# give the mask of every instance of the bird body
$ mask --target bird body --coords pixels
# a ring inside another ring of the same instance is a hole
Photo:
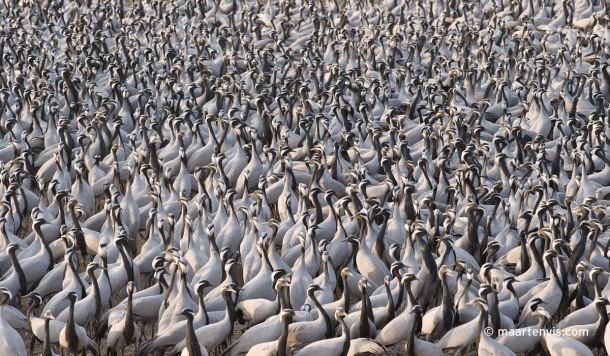
[[[3,313],[4,306],[7,300],[12,299],[10,292],[7,288],[0,288],[0,340],[2,343],[4,350],[12,355],[23,356],[27,355],[25,345],[18,332],[13,329],[4,318]]]

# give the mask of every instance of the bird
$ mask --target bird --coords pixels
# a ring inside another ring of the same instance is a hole
[[[108,300],[102,300],[99,283],[94,275],[94,271],[99,270],[108,270],[95,262],[91,262],[87,267],[86,271],[91,281],[92,289],[88,295],[75,303],[74,314],[76,324],[82,326],[86,325],[91,320],[101,314],[103,306],[107,304]],[[60,321],[66,323],[69,313],[69,309],[62,311],[54,320]],[[101,277],[105,278],[105,274],[101,273]]]
[[[456,317],[457,312],[452,302],[452,300],[447,283],[447,273],[449,273],[449,269],[445,266],[440,266],[439,273],[441,279],[441,283],[443,290],[443,296],[442,305],[436,308],[430,309],[422,319],[422,333],[426,335],[429,340],[437,339],[452,327]]]
[[[8,294],[0,318],[20,335],[9,332],[11,345],[43,343],[47,355],[55,344],[69,353],[158,353],[186,354],[309,353],[349,355],[462,353],[589,354],[607,332],[604,301],[610,298],[609,130],[610,76],[607,3],[598,1],[429,1],[276,1],[230,0],[161,2],[153,0],[61,2],[0,1],[0,282]],[[541,330],[549,319],[561,330],[588,329],[589,336],[548,335],[517,340],[503,332]],[[490,326],[491,338],[476,332]]]
[[[330,338],[332,335],[332,327],[330,319],[325,310],[315,296],[315,292],[322,290],[322,288],[316,284],[311,284],[307,290],[308,298],[313,302],[314,306],[318,312],[318,318],[313,321],[303,321],[291,323],[288,327],[288,332],[286,336],[286,347],[290,350],[297,350],[313,342],[326,338]]]
[[[280,314],[282,321],[282,332],[280,336],[277,341],[273,341],[265,343],[258,344],[251,348],[246,355],[250,355],[252,356],[256,355],[275,356],[283,356],[287,355],[287,340],[289,333],[288,327],[291,320],[296,314],[293,310],[289,309],[284,309]]]
[[[30,350],[32,353],[35,341],[44,342],[45,337],[48,337],[50,343],[55,344],[59,343],[59,336],[61,331],[65,326],[65,322],[56,321],[54,317],[48,321],[44,318],[39,318],[34,315],[34,310],[40,307],[43,303],[43,299],[41,295],[36,292],[32,292],[25,296],[31,301],[26,315],[29,328],[33,336],[30,346]],[[50,312],[48,309],[45,313]]]
[[[536,348],[536,347],[540,342],[540,335],[546,327],[548,322],[551,318],[550,314],[542,307],[538,307],[533,314],[539,317],[539,322],[537,326],[518,329],[511,334],[510,332],[499,336],[496,339],[497,342],[505,346],[515,353],[519,353]]]
[[[187,330],[189,318],[189,314],[187,312],[186,320],[175,323],[160,333],[158,332],[156,336],[139,347],[138,353],[144,355],[154,353],[154,350],[165,347],[173,346],[184,339],[188,330]],[[204,299],[203,290],[207,287],[211,285],[207,280],[201,280],[196,284],[195,288],[199,297],[199,309],[190,322],[190,326],[195,330],[209,324],[209,316],[206,309]],[[193,312],[191,308],[184,308],[181,312],[183,314],[185,310]]]
[[[65,298],[70,301],[68,318],[65,325],[61,330],[59,336],[59,344],[62,348],[66,349],[71,353],[75,355],[83,350],[87,350],[91,352],[95,355],[97,355],[97,344],[88,337],[85,329],[74,322],[74,306],[78,297],[77,293],[72,291],[68,293]]]
[[[484,322],[487,317],[487,303],[482,298],[476,298],[472,303],[476,305],[480,310],[480,314],[478,320],[478,327],[477,331],[479,335],[478,336],[476,342],[477,352],[481,354],[514,356],[515,354],[508,348],[490,337],[484,330],[482,326]]]
[[[13,298],[9,289],[4,287],[0,287],[0,337],[4,346],[6,351],[13,355],[24,356],[27,354],[24,342],[19,333],[10,326],[3,315],[5,303]]]
[[[327,355],[331,356],[348,354],[347,353],[350,347],[350,332],[343,320],[347,315],[343,308],[339,307],[335,313],[335,320],[341,325],[342,331],[342,335],[337,338],[333,338],[326,340],[320,340],[306,346],[295,354],[301,356],[315,355],[323,352]]]
[[[541,336],[541,340],[540,342],[544,351],[549,355],[555,356],[572,354],[576,354],[585,356],[589,355],[593,355],[590,349],[585,345],[576,340],[564,337],[559,335],[550,334],[546,334]]]
[[[43,344],[43,351],[41,355],[44,356],[55,356],[57,355],[53,350],[51,346],[50,333],[49,325],[50,321],[54,319],[54,318],[50,312],[51,311],[46,311],[44,314],[45,326],[44,330],[45,334]]]
[[[198,341],[206,350],[213,350],[225,340],[233,332],[234,311],[234,307],[231,294],[238,294],[238,286],[229,284],[223,286],[223,297],[225,301],[226,308],[224,314],[224,318],[218,322],[195,329],[195,334]],[[184,340],[179,343],[171,350],[170,354],[177,354],[186,348],[186,341]]]
[[[123,349],[133,343],[138,338],[138,328],[133,319],[132,304],[134,290],[135,286],[133,282],[131,281],[127,283],[126,291],[127,289],[127,308],[124,318],[111,326],[108,332],[107,343],[108,352],[117,355],[120,350],[123,354]]]
[[[405,354],[410,356],[419,355],[426,355],[435,356],[444,355],[443,351],[436,345],[417,338],[415,334],[417,330],[421,330],[422,316],[423,311],[420,305],[416,305],[411,312],[415,314],[415,318],[413,326],[411,328],[411,334],[407,341],[405,345]]]
[[[201,344],[196,341],[196,337],[192,323],[194,316],[194,312],[190,309],[186,308],[181,312],[187,319],[186,344],[186,348],[182,351],[181,356],[204,356],[209,355],[207,351]]]

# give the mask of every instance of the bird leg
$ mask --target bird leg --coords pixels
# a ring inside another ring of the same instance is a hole
[[[392,356],[396,356],[398,351],[400,348],[402,343],[398,342],[400,343],[395,344],[393,348],[392,355]]]
[[[31,349],[30,354],[32,355],[34,354],[33,351],[35,344],[36,338],[33,334],[31,340],[31,342],[30,351]]]

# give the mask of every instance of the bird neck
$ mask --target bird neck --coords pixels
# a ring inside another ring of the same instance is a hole
[[[443,295],[443,307],[446,308],[450,307],[449,308],[453,306],[452,301],[451,295],[447,282],[447,277],[444,273],[441,277],[441,283]]]
[[[169,300],[172,292],[174,288],[175,280],[178,268],[177,264],[173,269],[171,276],[170,283],[166,290],[166,295],[164,300],[164,304],[166,308],[169,304]]]
[[[129,345],[132,341],[134,336],[135,330],[135,326],[133,320],[132,305],[133,297],[133,293],[131,290],[128,295],[127,307],[125,317],[125,325],[124,332],[125,340]]]
[[[518,296],[511,282],[507,285],[507,289],[510,291],[511,295],[511,299],[512,298],[518,299]]]
[[[285,288],[287,287],[281,287],[278,291],[277,295],[279,299],[279,309],[281,310],[286,309],[288,308],[288,304],[286,299]]]
[[[131,259],[129,257],[125,251],[124,248],[125,245],[121,242],[121,243],[117,245],[117,248],[121,258],[122,264],[124,265],[127,275],[128,281],[134,282],[134,273]]]
[[[460,296],[457,301],[456,305],[458,305],[463,297],[469,292],[471,284],[472,284],[472,278],[468,277],[465,285],[461,291]]]
[[[313,291],[308,293],[309,298],[311,299],[315,307],[318,311],[318,313],[324,320],[327,330],[326,334],[326,338],[328,339],[332,338],[332,328],[330,318],[323,307],[322,306],[315,296],[314,292]]]
[[[468,232],[470,247],[474,252],[475,257],[480,256],[479,249],[478,228],[478,224],[477,219],[475,215],[474,209],[470,209],[468,213]]]
[[[599,322],[600,325],[607,325],[609,320],[608,314],[607,314],[605,305],[601,303],[598,303],[596,306],[598,312],[600,317]]]
[[[234,320],[233,313],[234,315],[234,310],[232,296],[230,292],[224,292],[223,297],[225,302],[226,312],[224,319],[229,321],[233,321]]]
[[[552,277],[550,283],[554,283],[559,285],[560,287],[561,285],[561,280],[560,280],[558,275],[552,258],[547,258],[546,260],[550,270],[553,275],[553,279]]]
[[[198,293],[199,306],[200,308],[196,317],[199,321],[201,317],[205,317],[205,325],[209,325],[209,316],[205,305],[204,298],[205,296],[203,292],[203,289],[201,289],[199,295]]]
[[[587,251],[586,255],[586,259],[589,261],[591,260],[591,256],[597,247],[597,242],[599,233],[599,229],[595,229],[593,235],[591,239],[590,245]]]
[[[415,344],[416,334],[417,330],[421,328],[422,320],[421,314],[420,314],[416,312],[414,318],[410,333],[409,334],[406,344],[405,348],[405,352],[406,356],[415,356]]]
[[[17,275],[20,285],[22,294],[26,293],[27,287],[27,282],[24,271],[23,270],[19,261],[16,256],[14,248],[9,251],[9,256],[11,260],[13,267],[14,268],[13,273]]]
[[[279,339],[278,338],[277,356],[286,356],[287,354],[287,349],[286,351],[287,344],[287,340],[289,332],[289,325],[292,320],[292,317],[288,316],[289,317],[284,317],[282,318],[283,324],[282,332]]]
[[[338,320],[342,330],[342,336],[340,336],[344,339],[343,344],[341,356],[346,356],[349,350],[351,337],[350,339],[350,331],[342,317],[341,316]]]
[[[53,352],[51,346],[49,329],[50,319],[46,318],[45,319],[44,331],[43,352],[41,356],[53,356]]]
[[[101,304],[101,298],[98,281],[97,280],[92,270],[90,273],[88,273],[92,283],[93,292],[95,300],[96,316],[99,316],[101,312],[103,306]],[[100,273],[101,276],[104,273]]]
[[[268,254],[268,250],[275,247],[274,245],[270,245],[267,247],[263,247],[262,256],[264,263],[261,267],[261,271],[258,273],[263,273],[267,274],[272,272],[273,268],[273,266],[269,258]],[[303,260],[303,248],[301,248],[301,252],[299,258],[299,259]]]
[[[342,299],[343,297],[344,304],[343,306],[345,310],[348,310],[350,301],[350,293],[349,288],[347,282],[347,275],[343,275],[342,277],[343,287],[343,294]]]
[[[193,325],[193,320],[192,316],[187,316],[186,344],[189,356],[202,356],[202,354],[198,340],[196,336],[195,331]]]
[[[26,315],[26,320],[31,330],[32,326],[31,324],[31,320],[33,313],[33,311],[40,306],[40,303],[39,303],[34,300],[28,309]]]
[[[377,234],[373,252],[378,258],[383,259],[383,256],[385,252],[385,243],[384,238],[385,238],[388,221],[388,215],[384,215],[382,224],[378,234]]]
[[[385,287],[388,300],[386,308],[386,311],[388,315],[387,321],[388,323],[395,318],[396,315],[395,310],[395,306],[391,290],[390,289],[389,284],[386,284]]]
[[[487,314],[484,309],[484,308],[480,306],[479,320],[478,323],[478,330],[476,338],[476,345],[478,350],[480,343],[480,342],[482,335],[482,333],[483,323],[487,324],[486,320],[487,316],[486,317]]]
[[[74,319],[74,310],[75,300],[71,298],[70,303],[69,310],[65,328],[66,330],[66,334],[68,337],[68,342],[71,352],[74,347],[78,345],[78,341],[76,333],[76,327]]]
[[[369,320],[369,307],[370,305],[367,294],[366,289],[362,289],[362,305],[360,313],[360,326],[359,324],[360,337],[369,338],[370,331]]]
[[[356,257],[358,253],[359,249],[359,244],[355,242],[354,242],[352,243],[351,244],[352,248],[350,250],[349,254],[347,258],[348,268],[352,267],[355,268],[356,264]]]
[[[543,277],[546,278],[546,270],[543,263],[542,258],[535,244],[535,240],[531,240],[529,244],[528,243],[529,255],[531,255],[533,263],[532,266],[535,268],[541,269],[543,273]]]
[[[599,286],[599,282],[598,279],[599,275],[596,275],[592,280],[592,282],[594,286],[595,298],[598,298],[602,296],[603,294]],[[584,287],[584,282],[583,285]]]
[[[437,281],[439,278],[435,260],[427,244],[423,239],[421,235],[416,234],[417,241],[421,251],[423,260],[425,265],[428,270],[428,272],[431,276],[431,281]]]
[[[528,245],[525,238],[525,234],[521,234],[520,233],[519,238],[521,241],[521,248],[520,246],[521,254],[521,260],[520,258],[521,266],[521,271],[524,272],[530,267],[530,257],[528,251]]]
[[[492,337],[496,337],[501,324],[499,307],[498,306],[498,302],[497,293],[493,292],[491,294],[491,302],[489,305],[489,312],[491,316],[491,321],[493,329],[492,332]]]
[[[318,198],[318,194],[313,194],[311,198],[312,203],[313,202],[316,214],[316,224],[321,224],[323,220],[323,214],[322,207]]]

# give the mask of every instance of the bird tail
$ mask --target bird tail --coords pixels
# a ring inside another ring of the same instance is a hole
[[[98,350],[98,346],[96,342],[90,339],[89,338],[87,344],[87,348],[91,353],[91,354],[95,356],[99,356]]]
[[[183,349],[179,349],[178,345],[177,345],[170,351],[169,356],[179,356],[181,354],[182,350]]]
[[[236,345],[240,342],[239,341],[238,339],[237,341],[233,343],[226,349],[222,352],[220,356],[234,356],[233,353],[234,350]]]
[[[137,353],[136,356],[146,356],[150,354],[155,353],[159,348],[157,344],[157,338],[155,337],[148,341],[143,344],[140,349]]]
[[[240,324],[240,325],[244,325],[247,321],[244,317],[244,315],[243,311],[239,308],[237,308],[236,311],[236,315],[237,319]]]
[[[97,322],[96,327],[95,338],[97,341],[101,340],[104,336],[108,328],[108,321],[110,314],[108,310],[107,312],[103,313]]]

